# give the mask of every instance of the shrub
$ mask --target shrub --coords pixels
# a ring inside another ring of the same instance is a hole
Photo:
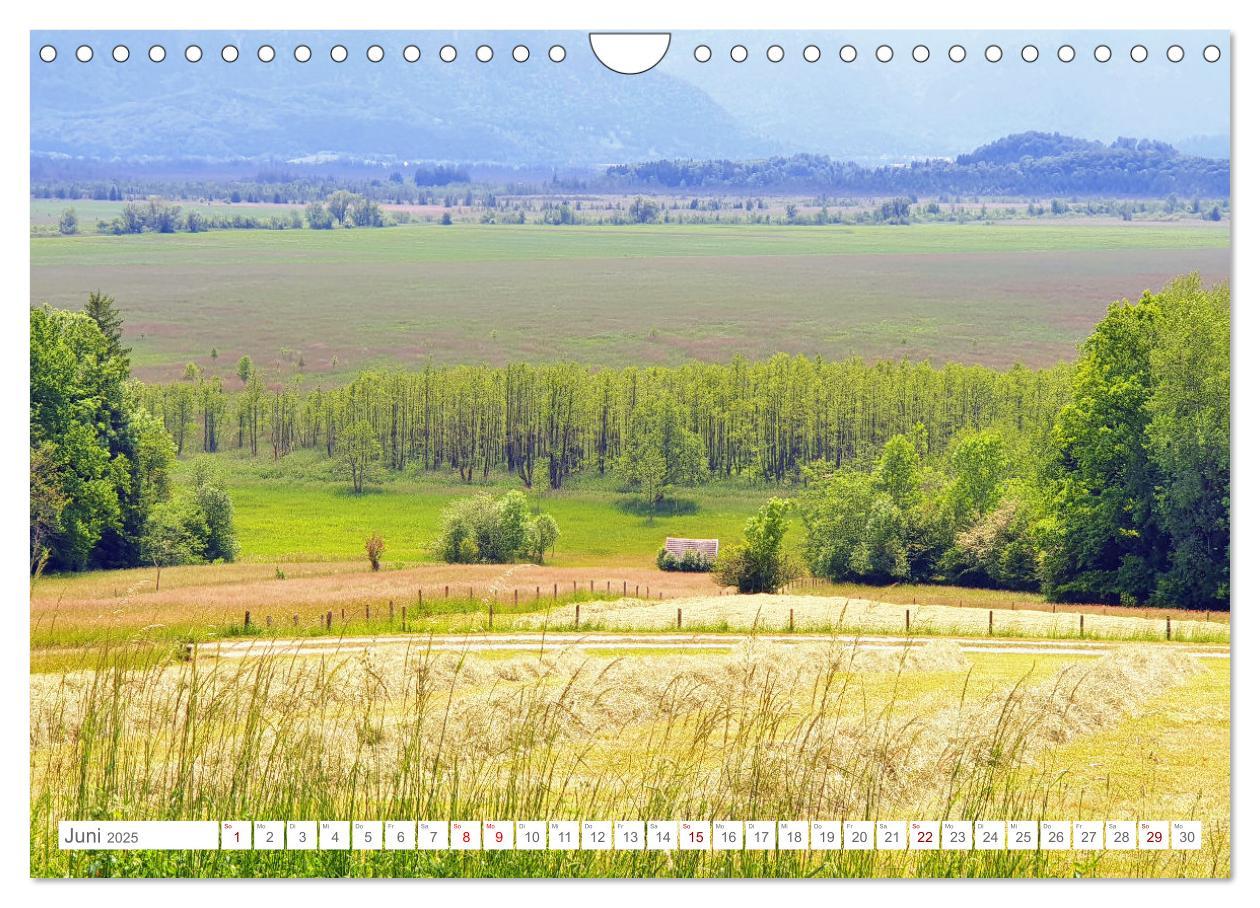
[[[435,546],[437,557],[449,563],[508,563],[524,557],[540,562],[548,548],[553,547],[560,531],[553,518],[545,513],[529,518],[525,494],[514,490],[496,499],[485,493],[453,502],[442,513],[442,529]]]
[[[235,533],[233,505],[218,475],[207,462],[201,461],[194,466],[192,488],[182,490],[168,500],[155,504],[146,520],[140,543],[140,557],[145,562],[160,566],[233,561],[239,551]]]
[[[378,532],[375,532],[365,540],[365,550],[373,572],[379,571],[380,567],[380,560],[385,548],[384,540]]]
[[[701,552],[693,550],[685,551],[681,557],[675,556],[663,547],[658,552],[656,559],[657,566],[660,570],[672,572],[692,572],[696,573],[711,572],[714,568],[714,561]]]
[[[773,592],[802,573],[797,560],[784,551],[783,540],[787,530],[792,503],[788,499],[772,498],[745,525],[743,543],[722,549],[713,566],[714,579],[723,586],[735,586],[740,593]]]
[[[545,554],[548,549],[553,549],[559,535],[558,523],[548,514],[544,513],[538,515],[530,520],[527,527],[525,552],[532,560],[539,564],[543,564]]]

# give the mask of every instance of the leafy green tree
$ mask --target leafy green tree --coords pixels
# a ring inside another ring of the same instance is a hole
[[[204,515],[190,496],[178,496],[155,507],[148,518],[140,549],[142,561],[159,568],[177,565],[205,563],[206,538],[209,532]]]
[[[659,217],[660,207],[656,201],[637,196],[629,208],[629,217],[635,223],[649,223],[657,221]]]
[[[693,485],[703,480],[705,473],[704,451],[699,436],[687,426],[685,414],[678,402],[668,393],[656,393],[643,400],[632,413],[623,452],[617,464],[618,472],[626,485],[639,491],[648,505],[653,508],[663,500],[669,490],[675,487]]]
[[[137,467],[139,440],[132,420],[134,403],[126,394],[127,363],[91,316],[42,307],[30,311],[30,445],[38,454],[33,463],[39,470],[38,485],[47,487],[49,499],[62,503],[52,534],[39,543],[48,550],[47,563],[52,570],[131,565],[137,563],[138,534],[150,496],[146,495],[148,479]]]
[[[957,526],[969,526],[996,506],[1004,484],[1010,473],[1011,464],[1002,435],[996,430],[988,430],[964,433],[957,438],[950,456],[953,479],[946,493],[948,511]]]
[[[355,196],[351,201],[349,207],[349,218],[354,226],[371,228],[384,226],[384,218],[379,205],[374,201],[362,196]]]
[[[254,371],[252,360],[248,355],[243,355],[238,361],[236,367],[236,375],[243,385],[247,385]]]
[[[345,190],[337,190],[330,195],[326,201],[328,212],[339,225],[345,224],[352,205],[355,201],[355,195]]]
[[[722,586],[735,586],[740,593],[754,593],[775,592],[800,573],[797,563],[785,549],[784,542],[793,505],[789,499],[771,498],[746,522],[742,542],[722,548],[713,566],[714,579]]]
[[[347,427],[340,435],[337,441],[338,466],[341,473],[350,479],[354,493],[361,494],[364,490],[366,484],[376,480],[382,454],[382,447],[370,423],[365,420],[359,420]]]
[[[192,480],[192,499],[204,522],[206,529],[201,557],[208,562],[230,562],[235,560],[239,552],[234,522],[234,507],[220,475],[210,462],[203,459],[195,463]]]
[[[1137,303],[1117,302],[1084,344],[1074,380],[1072,399],[1059,415],[1054,432],[1054,458],[1049,477],[1053,492],[1043,560],[1044,592],[1055,599],[1174,603],[1187,607],[1214,607],[1228,604],[1229,548],[1229,292],[1225,286],[1205,291],[1196,275],[1171,283],[1159,294],[1146,293]]]
[[[543,564],[546,553],[553,549],[560,535],[558,524],[550,514],[543,513],[532,518],[528,523],[525,549],[528,556],[531,560],[539,564]]]
[[[69,208],[63,211],[59,221],[59,232],[63,235],[73,235],[77,233],[78,229],[78,218],[74,208]]]
[[[311,230],[325,230],[333,228],[334,219],[324,205],[318,202],[311,202],[306,206],[305,213],[306,221]]]
[[[1156,518],[1167,538],[1167,562],[1156,583],[1155,598],[1160,602],[1228,607],[1230,599],[1230,293],[1225,285],[1205,290],[1194,277],[1173,282],[1160,293],[1151,352],[1152,387],[1148,404],[1147,446],[1158,476],[1154,491]]]

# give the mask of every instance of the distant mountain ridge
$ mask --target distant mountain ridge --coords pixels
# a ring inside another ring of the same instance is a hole
[[[606,177],[623,187],[757,191],[777,188],[890,195],[902,194],[1003,195],[1101,194],[1155,196],[1171,194],[1227,197],[1230,192],[1230,161],[1181,154],[1170,144],[1153,140],[1121,137],[1111,144],[1053,133],[1030,131],[1009,135],[951,159],[915,161],[907,165],[869,167],[820,155],[774,156],[758,160],[662,160],[609,166]]]

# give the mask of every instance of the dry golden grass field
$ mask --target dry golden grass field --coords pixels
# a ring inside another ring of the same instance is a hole
[[[834,638],[789,646],[748,638],[726,654],[674,652],[432,653],[418,641],[315,656],[233,660],[207,659],[137,669],[124,654],[102,654],[95,669],[32,676],[32,873],[37,876],[86,875],[975,876],[1223,876],[1229,873],[1229,676],[1227,660],[1200,660],[1161,645],[1126,646],[1096,658],[1031,654],[964,653],[949,640],[872,652]],[[57,818],[363,819],[863,819],[1198,819],[1204,823],[1204,849],[1184,852],[803,852],[799,853],[363,852],[60,852],[54,842]]]

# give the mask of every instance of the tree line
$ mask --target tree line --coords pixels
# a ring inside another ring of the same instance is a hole
[[[1230,162],[1183,155],[1165,143],[1121,138],[1109,144],[1053,134],[1030,132],[1006,137],[953,160],[924,160],[896,166],[868,167],[815,154],[800,154],[753,161],[709,160],[662,160],[610,166],[605,173],[611,184],[625,187],[714,188],[760,192],[788,188],[834,191],[885,196],[934,195],[1000,196],[1103,195],[1161,197],[1171,193],[1228,198],[1230,191]]]
[[[229,384],[191,369],[186,380],[141,388],[144,407],[165,427],[181,453],[235,448],[277,459],[299,448],[315,449],[345,462],[357,485],[382,470],[454,471],[467,483],[503,470],[515,475],[526,489],[540,485],[558,489],[576,475],[616,472],[653,500],[672,487],[731,477],[785,484],[802,479],[804,468],[818,460],[838,465],[871,458],[889,438],[922,425],[929,450],[942,449],[959,430],[1001,426],[1041,436],[1048,432],[1071,387],[1067,366],[1039,370],[900,362],[826,361],[782,354],[765,361],[606,369],[573,364],[428,367],[420,371],[366,372],[339,388],[304,388],[301,378],[270,386],[245,357]]]

